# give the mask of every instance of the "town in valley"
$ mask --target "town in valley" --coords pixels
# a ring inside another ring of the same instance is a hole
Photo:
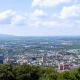
[[[71,70],[75,68],[78,68],[80,65],[80,37],[63,37],[65,36],[61,37],[60,36],[50,37],[23,37],[17,36],[19,37],[15,36],[1,36],[0,39],[0,64],[6,64],[17,65],[21,65],[25,63],[30,64],[28,65],[44,66],[52,66],[58,71]]]

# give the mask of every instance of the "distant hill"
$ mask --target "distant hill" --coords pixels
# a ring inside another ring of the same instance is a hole
[[[55,39],[59,39],[64,40],[66,39],[69,40],[74,39],[72,40],[79,39],[80,39],[80,36],[16,36],[12,35],[0,34],[0,40],[38,40],[36,39],[41,40],[46,40],[50,39],[48,40],[53,39],[51,40]]]
[[[0,34],[0,37],[12,37],[14,35],[12,35]]]
[[[35,38],[24,36],[18,36],[10,35],[0,34],[0,40],[24,40],[33,39]]]
[[[9,35],[1,34],[0,35],[0,40],[5,40],[18,38],[18,36]]]

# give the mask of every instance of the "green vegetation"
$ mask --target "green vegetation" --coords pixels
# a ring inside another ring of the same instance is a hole
[[[57,72],[53,67],[44,67],[40,66],[42,67],[38,66],[34,66],[25,64],[18,66],[14,66],[7,64],[1,64],[0,67],[0,80],[80,80],[80,68],[74,70],[61,72],[62,73]]]

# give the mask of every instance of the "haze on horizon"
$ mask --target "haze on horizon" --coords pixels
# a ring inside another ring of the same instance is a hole
[[[14,35],[21,36],[80,36],[80,0],[55,0],[57,1],[53,0],[0,0],[0,34]]]

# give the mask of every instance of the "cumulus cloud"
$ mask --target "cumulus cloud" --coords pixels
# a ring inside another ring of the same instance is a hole
[[[26,24],[26,13],[23,15],[22,15],[19,13],[15,11],[10,10],[6,10],[6,11],[0,13],[0,24],[4,24],[2,25],[6,24],[15,25],[20,25],[18,26],[22,25],[21,26]]]
[[[80,4],[76,4],[76,5],[69,6],[67,7],[63,7],[63,8],[60,13],[60,18],[65,18],[69,17],[67,18],[72,17],[80,17]]]
[[[10,24],[12,19],[12,16],[13,18],[16,14],[16,12],[11,10],[6,10],[8,11],[1,12],[0,15],[0,24]]]
[[[35,6],[46,7],[50,7],[55,6],[62,3],[68,3],[72,1],[73,0],[55,0],[57,1],[53,0],[33,0],[32,4],[33,8]]]
[[[38,9],[34,11],[31,15],[32,19],[36,20],[40,18],[42,18],[46,16],[48,16],[46,15],[48,14],[43,11]]]
[[[13,26],[14,25],[17,25],[22,26],[20,25],[25,25],[26,18],[25,17],[20,15],[17,15],[13,17],[11,22]]]
[[[65,19],[60,19],[56,16],[59,15],[55,13],[54,15],[53,13],[53,17],[55,18],[52,18],[46,13],[42,10],[36,9],[38,10],[36,10],[32,13],[30,13],[26,15],[26,13],[22,14],[22,13],[15,12],[17,11],[8,10],[0,13],[0,25],[3,24],[9,24],[13,26],[25,26],[26,25],[32,27],[61,27],[65,26],[68,27],[73,26],[75,25],[71,23],[75,21],[74,20],[68,21],[68,19],[63,20]],[[62,11],[60,13],[60,18],[73,17],[79,17],[80,19],[80,13],[79,8],[80,10],[80,5],[79,4],[77,5],[69,6],[67,7],[63,7]],[[75,24],[79,24],[79,18],[78,21],[75,22]]]

